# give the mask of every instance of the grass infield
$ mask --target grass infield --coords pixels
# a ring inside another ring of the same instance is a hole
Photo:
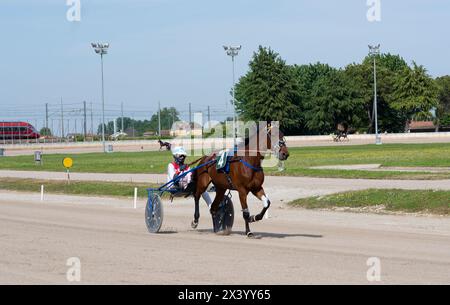
[[[415,213],[425,213],[450,216],[450,191],[416,190],[402,190],[392,189],[388,190],[370,189],[369,190],[346,192],[319,197],[313,197],[295,200],[288,204],[295,207],[301,207],[309,209],[323,209],[346,208],[358,209],[364,211],[364,208],[379,208],[373,209],[381,212],[385,211]]]
[[[412,167],[450,167],[450,143],[439,143],[435,144],[397,144],[342,146],[318,147],[291,148],[289,160],[285,162],[286,170],[279,173],[277,168],[265,168],[266,174],[271,175],[352,178],[383,179],[450,179],[450,173],[408,172],[395,171],[391,172],[348,170],[311,169],[312,166],[362,164],[379,164],[383,166]],[[96,153],[66,155],[58,154],[43,155],[43,165],[35,165],[33,156],[16,156],[0,158],[0,170],[51,171],[64,171],[62,164],[63,157],[71,157],[74,161],[72,172],[112,173],[165,173],[168,164],[172,159],[169,151],[156,152],[118,152],[110,154]],[[199,157],[190,156],[187,162],[197,159]]]
[[[74,195],[100,196],[111,197],[134,197],[134,188],[138,187],[138,197],[143,198],[147,198],[147,188],[156,187],[158,186],[150,184],[128,183],[102,182],[94,182],[88,181],[84,182],[77,181],[73,181],[69,184],[65,181],[44,180],[32,179],[0,178],[0,189],[7,190],[25,192],[40,192],[41,185],[44,185],[45,189],[45,193],[57,194]]]

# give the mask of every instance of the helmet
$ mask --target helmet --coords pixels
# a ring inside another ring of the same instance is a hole
[[[184,161],[187,155],[187,154],[184,148],[182,147],[176,147],[172,150],[172,154],[176,162],[177,163],[181,165],[184,164]]]
[[[174,157],[183,155],[186,156],[187,156],[187,153],[183,147],[179,146],[177,147],[176,147],[172,150],[172,154]]]

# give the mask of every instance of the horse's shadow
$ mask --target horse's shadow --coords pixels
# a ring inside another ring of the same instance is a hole
[[[253,232],[254,234],[254,238],[258,239],[265,238],[276,238],[280,239],[285,238],[299,237],[310,238],[323,238],[323,235],[309,234],[293,234],[283,233],[261,232]],[[244,231],[235,231],[233,230],[230,235],[246,235]],[[212,233],[214,234],[212,230],[206,229],[198,229],[197,232],[204,233]],[[218,235],[222,235],[220,234],[215,234]]]

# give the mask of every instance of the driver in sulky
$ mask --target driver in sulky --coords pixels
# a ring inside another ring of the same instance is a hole
[[[168,164],[167,175],[167,181],[169,182],[177,177],[182,174],[190,170],[189,166],[185,164],[185,159],[186,161],[187,154],[184,148],[179,146],[180,147],[175,147],[172,151],[174,161]],[[173,186],[179,188],[181,192],[189,191],[193,186],[192,175],[192,171],[180,179]],[[204,192],[202,195],[202,197],[210,208],[212,201],[208,193]]]

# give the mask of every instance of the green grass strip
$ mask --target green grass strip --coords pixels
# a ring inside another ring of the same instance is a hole
[[[289,148],[290,156],[285,163],[286,171],[278,172],[277,167],[265,168],[266,175],[299,176],[370,179],[450,179],[450,173],[409,172],[391,171],[376,171],[339,170],[309,169],[313,166],[362,164],[379,164],[383,166],[412,167],[450,167],[450,143],[438,143],[434,144],[396,144],[370,145],[315,147]],[[0,158],[0,170],[51,171],[63,172],[62,159],[69,156],[75,161],[71,172],[98,173],[156,173],[161,174],[166,172],[168,163],[173,160],[169,151],[155,151],[153,152],[117,152],[110,154],[98,153],[76,154],[43,154],[43,165],[35,165],[33,156],[13,156]],[[195,156],[190,156],[187,163],[198,158]]]
[[[40,192],[41,185],[44,185],[45,193],[57,194],[74,195],[100,196],[111,197],[134,197],[134,188],[138,187],[138,197],[143,198],[147,198],[147,188],[157,187],[156,185],[148,184],[124,183],[107,182],[73,181],[69,184],[64,181],[43,180],[31,179],[0,178],[0,189],[7,190],[25,192]]]
[[[391,189],[387,190],[375,189],[347,192],[319,197],[313,197],[295,200],[289,203],[291,206],[312,209],[350,208],[359,208],[384,205],[386,211],[396,211],[411,213],[415,213],[419,212],[442,215],[450,215],[450,191],[416,190],[405,190]]]

